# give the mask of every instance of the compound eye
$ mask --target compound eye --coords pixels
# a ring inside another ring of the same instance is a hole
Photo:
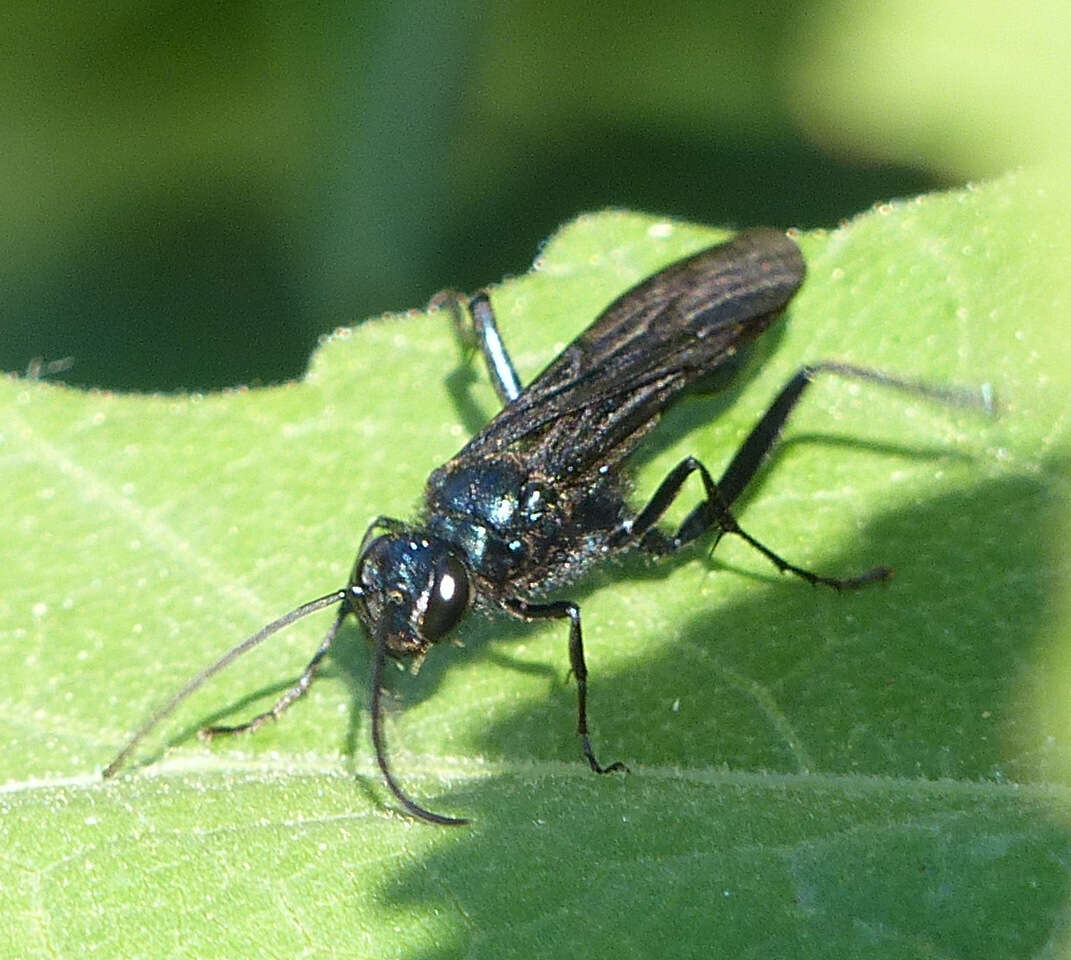
[[[420,633],[427,641],[435,642],[451,630],[458,623],[468,606],[470,589],[468,574],[463,564],[455,556],[447,555],[438,562],[428,602],[421,621]]]

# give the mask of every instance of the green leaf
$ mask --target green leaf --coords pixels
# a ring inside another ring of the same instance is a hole
[[[842,575],[887,562],[897,570],[893,583],[841,596],[779,575],[741,542],[725,540],[711,559],[703,546],[653,566],[631,558],[564,592],[583,604],[594,742],[602,760],[627,760],[631,776],[593,777],[579,757],[564,627],[470,620],[460,632],[466,649],[436,649],[417,676],[392,676],[388,731],[396,771],[413,796],[436,811],[473,817],[470,828],[440,829],[402,817],[379,780],[368,743],[366,642],[350,623],[311,695],[253,738],[202,745],[192,734],[198,724],[245,718],[286,688],[315,648],[330,612],[298,623],[203,688],[140,751],[132,770],[106,783],[98,775],[141,719],[198,669],[266,621],[345,582],[359,538],[375,515],[412,515],[424,481],[496,408],[484,370],[461,360],[446,316],[416,312],[374,320],[323,343],[301,383],[208,396],[115,396],[14,379],[0,383],[0,427],[6,580],[0,598],[2,685],[0,955],[105,957],[364,956],[372,957],[1053,956],[1067,945],[1071,841],[1068,445],[1071,360],[1065,223],[1038,177],[1022,173],[983,187],[884,206],[833,232],[801,235],[810,278],[750,372],[732,391],[679,403],[645,446],[636,468],[637,503],[689,452],[718,471],[784,381],[803,363],[832,357],[938,382],[993,387],[1002,407],[996,420],[864,383],[820,379],[793,416],[779,452],[741,506],[744,528],[799,564]],[[666,263],[725,234],[624,212],[579,218],[549,242],[534,271],[491,291],[522,378],[529,379],[618,292]]]

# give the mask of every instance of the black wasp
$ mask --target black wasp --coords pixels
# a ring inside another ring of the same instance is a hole
[[[371,699],[372,738],[378,764],[391,791],[409,814],[434,823],[454,825],[468,822],[428,811],[409,798],[394,778],[387,760],[381,720],[381,684],[386,658],[419,658],[453,630],[471,607],[524,620],[567,619],[570,663],[578,694],[578,731],[583,755],[596,773],[626,769],[622,763],[599,764],[587,732],[587,673],[578,604],[547,596],[573,582],[594,563],[634,549],[656,557],[676,552],[710,530],[715,540],[733,533],[766,556],[781,571],[839,589],[883,580],[891,571],[881,566],[852,578],[823,577],[789,563],[740,528],[731,507],[772,449],[791,410],[815,375],[826,372],[878,382],[958,405],[991,406],[988,393],[936,388],[848,365],[829,362],[803,367],[786,384],[717,480],[699,460],[687,456],[666,476],[646,505],[637,511],[626,503],[622,465],[671,403],[690,385],[715,375],[725,382],[740,363],[741,352],[779,316],[804,280],[805,266],[799,248],[785,233],[755,228],[667,267],[620,296],[526,388],[522,387],[499,333],[488,296],[480,292],[469,302],[469,317],[503,408],[456,456],[428,477],[423,514],[411,523],[380,516],[365,534],[348,585],[300,606],[249,637],[192,680],[147,722],[103,773],[112,777],[146,734],[206,680],[281,628],[324,607],[339,603],[338,615],[299,680],[266,712],[236,727],[206,727],[203,737],[252,731],[279,715],[308,689],[347,614],[355,614],[372,642]],[[656,525],[692,473],[699,473],[704,495],[673,533]]]

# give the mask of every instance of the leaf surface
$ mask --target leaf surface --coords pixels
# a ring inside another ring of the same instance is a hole
[[[810,277],[746,377],[726,393],[685,400],[669,412],[634,464],[638,503],[682,456],[695,453],[717,473],[783,383],[804,362],[835,358],[942,383],[992,386],[1001,404],[996,420],[864,383],[820,379],[789,422],[783,445],[740,505],[743,526],[796,563],[838,575],[891,564],[893,583],[841,596],[780,576],[742,543],[725,540],[711,558],[702,546],[654,566],[629,558],[566,592],[583,605],[594,741],[601,759],[628,761],[631,776],[594,778],[579,758],[564,627],[469,620],[460,633],[466,647],[435,650],[418,675],[392,677],[388,730],[396,772],[416,798],[437,811],[473,817],[471,828],[439,829],[401,817],[378,779],[367,740],[367,644],[351,623],[311,695],[253,738],[203,745],[192,734],[199,724],[239,720],[270,703],[297,675],[331,617],[325,612],[292,627],[200,691],[141,750],[131,772],[105,783],[98,774],[147,712],[219,653],[292,606],[343,584],[364,529],[376,515],[411,516],[425,480],[496,408],[484,370],[461,359],[446,315],[415,312],[371,320],[322,344],[302,382],[208,396],[114,396],[13,379],[0,383],[0,457],[6,512],[0,643],[7,664],[0,683],[0,857],[0,954],[65,957],[92,945],[97,956],[708,957],[714,948],[743,956],[1052,956],[1066,941],[1071,850],[1067,691],[1071,674],[1068,586],[1069,243],[1039,178],[1023,173],[981,187],[883,206],[832,232],[801,235]],[[549,242],[534,271],[491,290],[505,338],[526,381],[624,288],[724,233],[624,212],[579,218]]]

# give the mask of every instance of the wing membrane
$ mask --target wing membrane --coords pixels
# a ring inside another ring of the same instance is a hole
[[[482,457],[516,446],[552,475],[576,475],[602,463],[613,463],[626,453],[673,399],[695,379],[709,374],[731,360],[740,347],[752,341],[778,315],[802,283],[805,268],[798,246],[782,233],[768,228],[743,232],[729,242],[704,250],[655,274],[617,299],[466,446],[460,455]]]

